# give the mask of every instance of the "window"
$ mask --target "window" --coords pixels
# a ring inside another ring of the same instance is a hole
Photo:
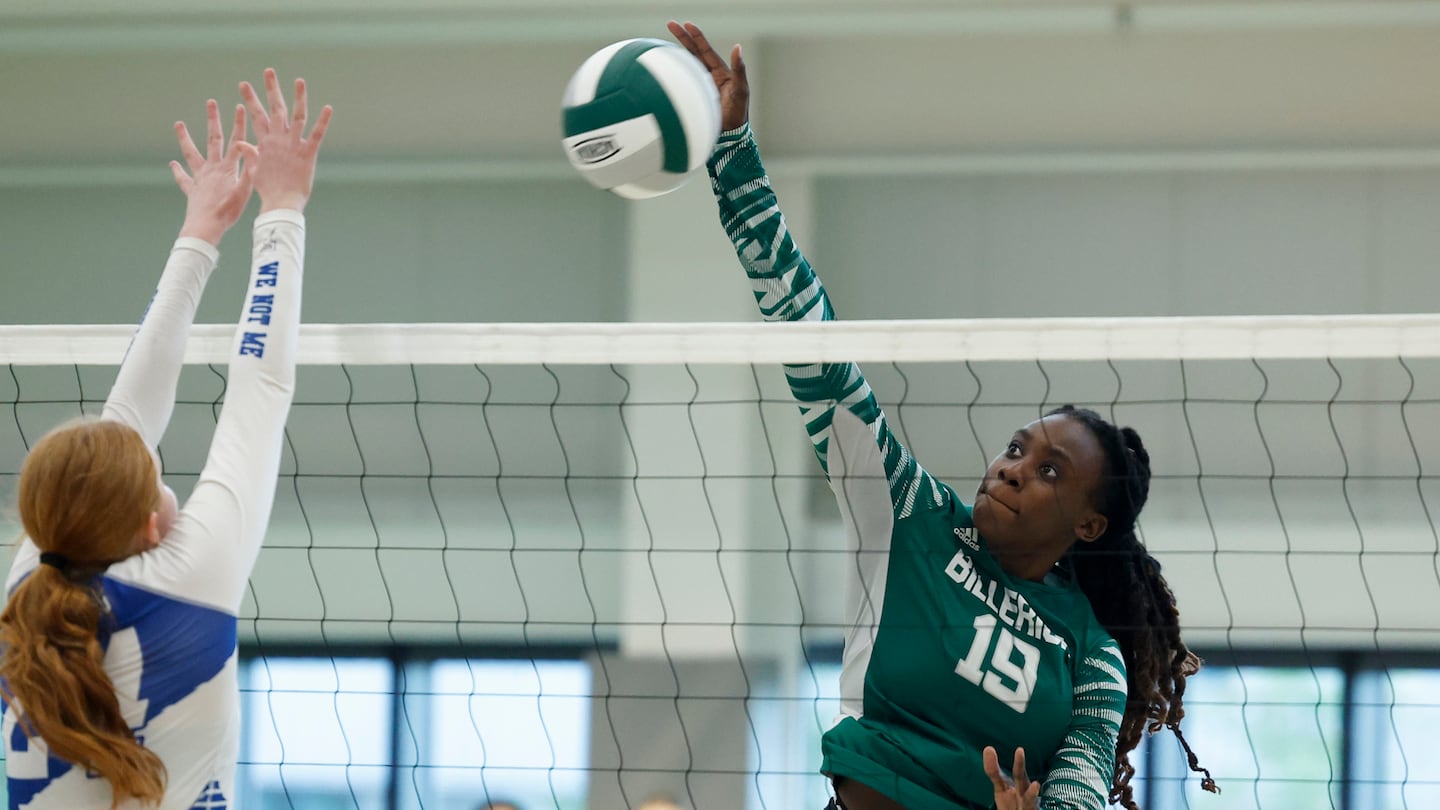
[[[413,737],[401,745],[409,749],[401,762],[412,766],[402,780],[402,806],[468,809],[502,798],[525,807],[584,808],[588,789],[589,718],[591,709],[589,665],[575,660],[451,660],[411,663],[406,669],[405,717]]]
[[[1434,730],[1440,726],[1440,669],[1378,669],[1356,675],[1354,702],[1353,739],[1357,778],[1352,785],[1352,806],[1384,810],[1440,806],[1440,759],[1435,756]]]
[[[507,799],[527,808],[580,810],[588,805],[592,706],[590,664],[576,658],[520,659],[281,656],[243,657],[240,668],[243,731],[235,806],[263,810],[413,809],[439,807],[473,810],[488,800]],[[1440,761],[1431,756],[1433,729],[1440,725],[1440,670],[1429,657],[1386,668],[1382,659],[1355,659],[1346,667],[1337,665],[1275,666],[1211,664],[1190,680],[1185,697],[1187,739],[1225,791],[1219,796],[1203,794],[1175,737],[1165,730],[1147,739],[1131,759],[1137,767],[1136,798],[1146,810],[1314,807],[1353,807],[1380,810],[1440,806]],[[779,806],[811,806],[825,788],[818,772],[820,736],[839,712],[839,666],[836,655],[816,655],[787,676],[757,683],[749,705],[759,747],[751,763],[761,771],[744,806]]]
[[[590,665],[576,659],[395,659],[372,657],[285,657],[268,655],[243,661],[241,669],[243,731],[237,781],[237,806],[265,810],[447,807],[467,810],[493,800],[512,800],[524,807],[584,808],[588,790],[590,693]]]
[[[302,806],[316,810],[385,806],[391,760],[393,668],[389,660],[374,658],[265,658],[244,661],[241,672],[243,734],[237,780],[236,806],[272,810]]]
[[[1281,807],[1327,808],[1338,805],[1342,775],[1344,684],[1343,671],[1334,667],[1210,666],[1188,680],[1184,701],[1186,713],[1181,729],[1203,765],[1209,768],[1223,792],[1217,796],[1203,793],[1199,775],[1189,771],[1181,744],[1166,730],[1151,738],[1151,802],[1140,802],[1149,810],[1195,807],[1210,810]]]

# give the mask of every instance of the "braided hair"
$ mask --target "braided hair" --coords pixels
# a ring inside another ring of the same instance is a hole
[[[1120,646],[1127,673],[1127,701],[1117,740],[1115,767],[1108,800],[1131,810],[1138,810],[1130,781],[1136,772],[1128,756],[1139,744],[1143,730],[1155,733],[1165,726],[1175,734],[1186,752],[1190,770],[1204,774],[1201,785],[1208,792],[1220,792],[1208,769],[1203,768],[1180,730],[1186,678],[1200,670],[1201,660],[1182,642],[1175,597],[1162,574],[1159,562],[1151,556],[1135,535],[1135,520],[1147,500],[1151,475],[1149,455],[1135,429],[1117,427],[1092,410],[1065,405],[1046,414],[1066,416],[1086,426],[1101,444],[1106,464],[1095,506],[1107,519],[1107,530],[1093,542],[1077,542],[1068,553],[1069,568],[1099,621]]]

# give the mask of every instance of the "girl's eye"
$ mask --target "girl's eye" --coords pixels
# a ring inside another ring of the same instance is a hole
[[[1045,476],[1052,479],[1058,476],[1058,471],[1052,464],[1043,464],[1039,469],[1040,473]]]
[[[1012,457],[1019,454],[1021,448],[1017,442],[1011,441],[1006,448],[1006,455]]]

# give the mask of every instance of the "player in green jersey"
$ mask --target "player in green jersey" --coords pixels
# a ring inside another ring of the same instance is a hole
[[[786,374],[858,555],[846,595],[849,618],[841,678],[841,719],[822,737],[822,771],[834,779],[837,806],[850,810],[1013,808],[1100,808],[1112,800],[1136,810],[1128,758],[1146,727],[1179,730],[1185,681],[1200,665],[1181,640],[1175,600],[1155,561],[1134,536],[1135,520],[1149,493],[1149,457],[1137,433],[1111,424],[1092,411],[1065,406],[1017,430],[987,471],[971,507],[927,472],[898,440],[855,363],[787,365]],[[708,164],[722,219],[766,320],[831,320],[834,316],[826,292],[789,235],[748,124],[748,83],[738,44],[726,64],[694,24],[669,23],[670,32],[709,69],[721,95],[723,133]],[[997,750],[1014,754],[1010,778],[1001,771]],[[1190,767],[1205,774],[1205,789],[1215,784],[1190,752]],[[1027,779],[1027,762],[1040,778]]]

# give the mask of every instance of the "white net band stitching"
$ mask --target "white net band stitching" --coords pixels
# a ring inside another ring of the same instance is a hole
[[[517,323],[307,324],[302,327],[298,362],[305,365],[598,364],[754,364],[820,362],[933,362],[1440,357],[1440,315],[1346,315],[1314,316],[908,320],[771,323]],[[134,333],[132,324],[112,325],[0,325],[0,362],[16,365],[111,365],[120,363]],[[229,324],[194,325],[185,356],[189,364],[225,364],[229,359],[236,326]]]

